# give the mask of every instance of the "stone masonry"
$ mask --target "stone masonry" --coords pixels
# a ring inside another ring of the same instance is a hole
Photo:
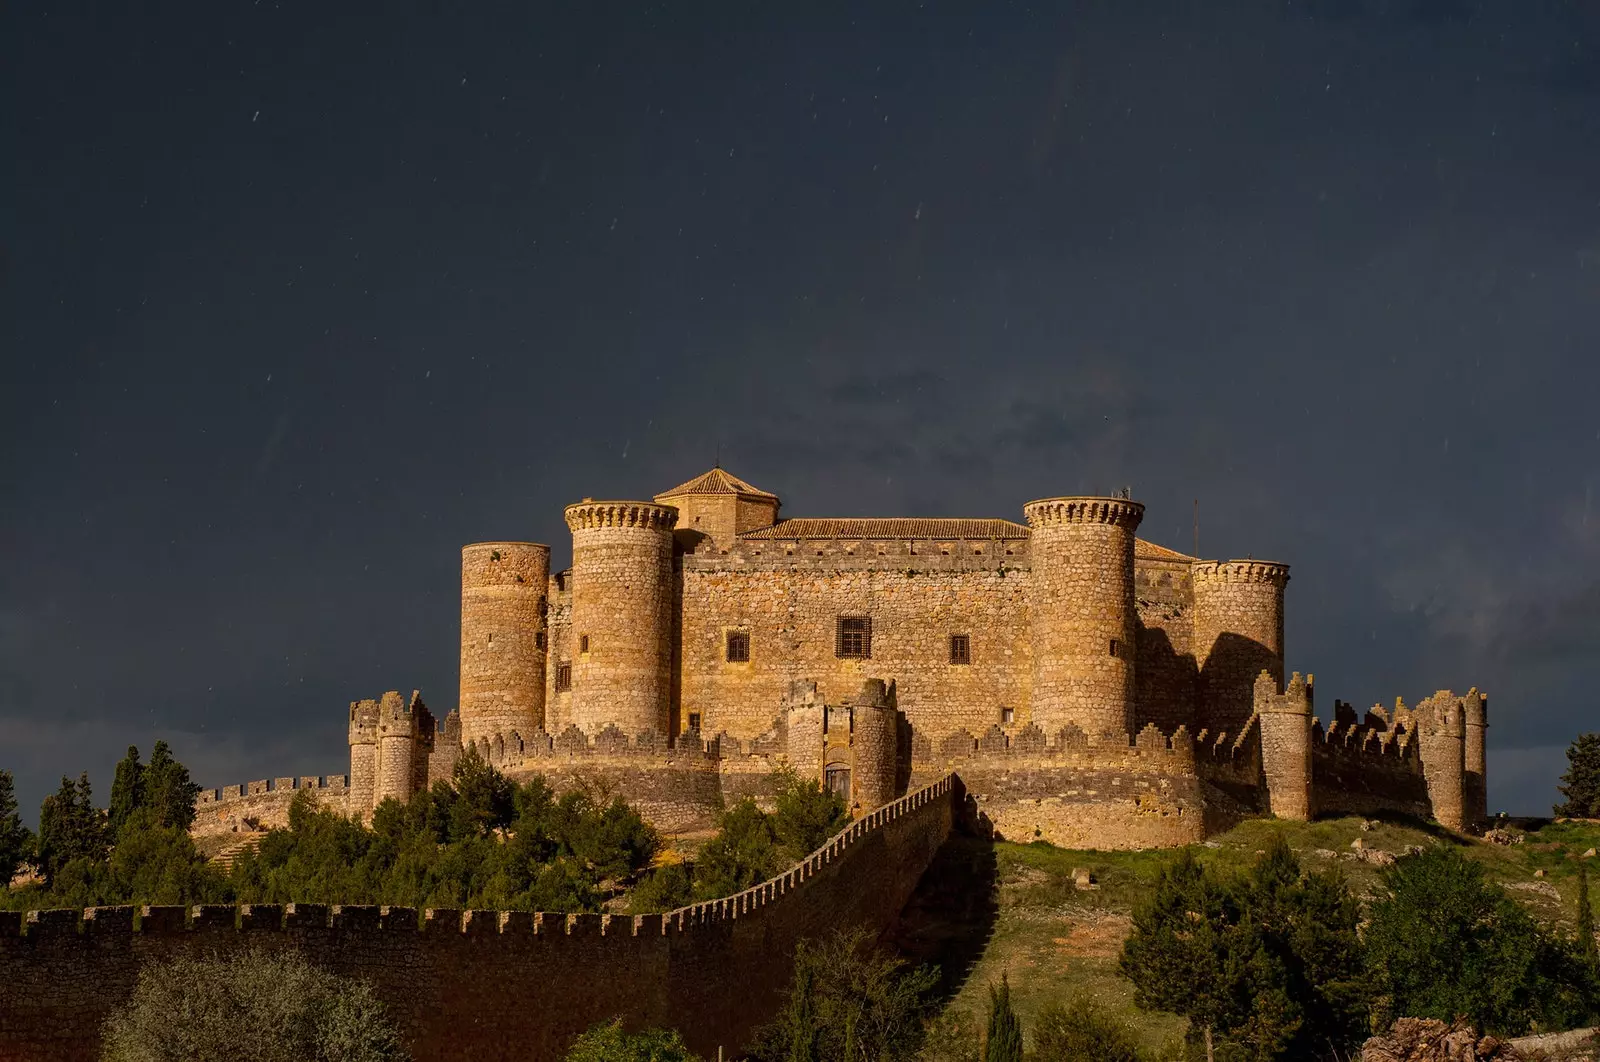
[[[448,775],[463,749],[472,747],[513,776],[541,773],[558,785],[592,785],[634,800],[669,831],[708,830],[726,799],[769,796],[773,767],[784,764],[839,791],[859,816],[939,771],[960,770],[978,805],[1003,834],[1087,848],[1185,844],[1251,814],[1302,818],[1333,809],[1398,810],[1468,829],[1485,818],[1486,700],[1475,689],[1461,699],[1441,690],[1412,711],[1375,709],[1361,725],[1341,706],[1326,727],[1313,714],[1310,678],[1284,680],[1286,565],[1268,560],[1203,560],[1136,538],[1145,506],[1126,496],[1044,498],[1023,505],[1024,522],[995,518],[782,518],[779,497],[718,468],[647,500],[581,501],[566,508],[573,565],[553,573],[545,544],[485,541],[462,548],[461,696],[441,729],[416,695],[351,705],[349,791],[332,798],[359,815]],[[209,821],[235,821],[219,806]]]

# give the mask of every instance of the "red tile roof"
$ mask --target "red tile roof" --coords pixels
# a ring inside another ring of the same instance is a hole
[[[927,518],[794,518],[780,521],[776,524],[740,534],[741,539],[920,539],[1027,539],[1030,530],[1024,525],[1001,519]]]
[[[756,497],[776,499],[776,495],[763,491],[717,467],[674,488],[656,495],[657,499],[679,495],[718,495],[739,494]]]

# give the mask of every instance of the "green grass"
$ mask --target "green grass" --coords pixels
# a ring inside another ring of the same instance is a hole
[[[1117,973],[1117,959],[1135,905],[1150,894],[1161,868],[1176,854],[1171,850],[1118,852],[1065,850],[1044,843],[995,845],[999,913],[980,958],[950,1005],[980,1017],[986,1014],[988,985],[1007,975],[1015,1005],[1027,1029],[1044,1006],[1087,996],[1128,1025],[1143,1047],[1154,1054],[1176,1046],[1184,1026],[1176,1016],[1140,1012],[1133,1006],[1131,985]],[[1600,845],[1600,823],[1558,823],[1528,831],[1522,844],[1505,846],[1459,837],[1423,823],[1374,820],[1366,832],[1359,817],[1303,823],[1251,820],[1193,849],[1200,860],[1224,872],[1241,872],[1250,865],[1275,833],[1282,833],[1307,869],[1338,869],[1359,897],[1371,898],[1382,868],[1355,858],[1351,842],[1399,855],[1412,845],[1455,844],[1545,923],[1570,934],[1574,925],[1578,859],[1585,850]],[[1075,888],[1072,871],[1088,867],[1098,887],[1084,892]],[[1592,875],[1600,877],[1600,860],[1586,860]],[[1600,898],[1600,879],[1591,883],[1591,897]]]

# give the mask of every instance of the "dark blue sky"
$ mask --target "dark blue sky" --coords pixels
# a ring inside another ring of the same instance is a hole
[[[344,708],[351,699],[417,687],[440,709],[456,695],[460,544],[492,538],[538,539],[570,552],[560,508],[582,496],[649,496],[721,461],[801,515],[1018,515],[1030,497],[1131,486],[1148,507],[1144,537],[1187,549],[1193,499],[1200,498],[1202,553],[1290,561],[1288,667],[1317,674],[1321,709],[1478,685],[1490,693],[1491,810],[1547,812],[1569,740],[1596,725],[1600,672],[1600,11],[1585,3],[1326,0],[1317,3],[977,5],[468,5],[224,3],[10,6],[0,41],[4,278],[0,314],[0,757],[30,810],[62,773],[90,769],[102,796],[120,751],[165,736],[204,784],[345,769]]]

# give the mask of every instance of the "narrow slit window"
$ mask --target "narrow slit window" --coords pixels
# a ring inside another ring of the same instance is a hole
[[[579,647],[580,653],[588,653],[590,650],[590,636],[586,634],[581,634],[579,641]]]
[[[836,643],[836,656],[844,658],[868,659],[871,655],[871,617],[845,616],[838,619]]]
[[[546,633],[542,631],[536,633],[535,640],[536,648],[543,651],[546,647],[547,643]]]
[[[556,692],[564,692],[571,689],[571,662],[562,662],[557,665],[555,676],[555,683],[554,687]]]
[[[949,653],[949,662],[953,665],[966,665],[971,663],[971,657],[970,636],[966,634],[952,634],[950,638]]]
[[[1113,657],[1119,656],[1119,641],[1116,639],[1111,639],[1109,647],[1109,655]]]
[[[748,632],[736,631],[729,631],[726,636],[726,645],[725,658],[727,662],[741,663],[750,661],[750,637]]]

